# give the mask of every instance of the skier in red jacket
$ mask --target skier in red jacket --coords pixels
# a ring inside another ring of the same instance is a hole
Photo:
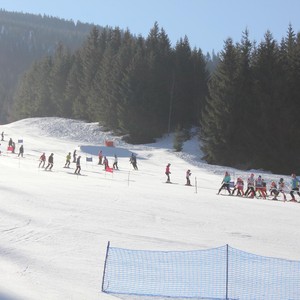
[[[44,168],[45,167],[46,157],[45,153],[43,153],[40,157],[40,162],[38,167],[40,168],[40,167]]]
[[[168,163],[168,166],[167,164],[165,173],[167,176],[167,183],[170,183],[170,173],[171,175],[170,169],[170,165],[172,164]]]

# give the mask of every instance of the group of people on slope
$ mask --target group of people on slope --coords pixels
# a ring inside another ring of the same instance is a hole
[[[105,170],[110,169],[107,157],[105,155],[104,157],[101,149],[98,154],[98,165],[104,165],[104,168]],[[132,153],[130,158],[129,161],[132,165],[134,169],[134,170],[138,170],[136,154]],[[118,163],[118,158],[116,154],[114,154],[114,158],[113,167],[114,170],[119,170]]]
[[[74,174],[79,174],[80,176],[81,166],[81,155],[77,156],[77,152],[78,151],[74,150],[72,156],[70,152],[67,153],[64,168],[70,168],[71,160],[71,159],[73,155],[73,163],[76,163],[76,168],[74,172]],[[52,170],[54,163],[54,156],[53,152],[48,158],[48,165],[45,167],[46,158],[46,154],[42,153],[40,157],[40,162],[38,166],[39,168],[46,168],[44,169],[47,170]],[[102,155],[102,151],[100,150],[99,155],[98,153],[99,160],[98,164],[103,165],[104,165],[104,170],[106,170],[110,169],[107,157]],[[136,156],[132,153],[131,157],[130,158],[130,162],[133,166],[135,170],[138,170]],[[118,165],[118,158],[116,154],[114,156],[113,169],[115,170],[119,170]]]
[[[167,179],[166,183],[171,183],[170,179],[170,175],[171,173],[170,168],[171,164],[169,163],[168,163],[165,170],[165,173],[167,177]],[[189,168],[186,172],[186,184],[184,185],[191,186],[191,183],[190,178],[192,174],[190,169]]]
[[[104,170],[110,170],[111,168],[109,166],[108,160],[106,156],[103,156],[102,150],[100,150],[98,154],[98,165],[104,165]],[[118,165],[118,158],[116,154],[114,154],[114,158],[113,167],[114,170],[119,170]]]
[[[233,190],[230,189],[232,183],[230,174],[226,171],[219,190],[217,194],[219,194],[222,189],[226,189],[230,195],[234,195],[237,190],[237,196],[243,196],[253,198],[258,195],[264,199],[268,196],[267,188],[267,184],[260,174],[255,180],[255,178],[253,173],[248,177],[247,182],[247,188],[244,193],[244,182],[242,178],[238,177],[235,184],[233,186]],[[275,181],[271,181],[269,191],[271,196],[273,197],[272,200],[278,200],[277,197],[282,194],[285,202],[286,200],[286,186],[283,178],[280,178],[278,185]],[[289,201],[297,202],[294,194],[297,193],[300,197],[299,186],[300,181],[294,173],[291,176],[291,182],[289,194],[290,194],[291,198]]]
[[[47,160],[45,152],[44,154],[43,152],[39,159],[40,162],[39,163],[38,168],[43,168],[50,171],[52,170],[54,163],[54,153],[51,153],[48,158],[48,163],[46,167],[45,166],[46,160]],[[80,162],[81,156],[78,156],[76,160],[75,161],[76,165],[75,174],[80,174],[81,167]],[[69,152],[66,157],[66,161],[64,167],[65,168],[69,168],[71,161],[71,152]]]
[[[105,155],[104,157],[101,149],[98,154],[98,160],[99,158],[98,165],[104,165],[104,170],[106,170],[110,169],[107,157]],[[114,169],[118,170],[118,159],[116,153],[114,156],[113,170]]]

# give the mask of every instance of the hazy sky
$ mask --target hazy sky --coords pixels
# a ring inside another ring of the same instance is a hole
[[[261,41],[266,31],[270,30],[276,40],[280,41],[286,34],[290,22],[295,32],[300,31],[300,0],[84,0],[0,0],[0,8],[10,11],[25,12],[52,16],[71,20],[97,24],[103,26],[118,26],[122,29],[128,28],[132,34],[147,36],[155,21],[164,28],[174,46],[178,40],[186,35],[189,39],[191,47],[201,48],[204,53],[213,49],[217,52],[223,49],[224,41],[229,37],[233,38],[234,42],[239,42],[243,31],[248,28],[251,40]]]

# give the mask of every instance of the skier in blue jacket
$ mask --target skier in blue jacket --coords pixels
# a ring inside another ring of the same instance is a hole
[[[222,184],[222,185],[219,190],[218,193],[219,194],[222,189],[227,189],[228,193],[231,194],[230,187],[230,183],[231,179],[230,175],[226,170],[225,175],[223,179]]]
[[[298,192],[297,193],[300,197],[299,188],[299,179],[295,176],[297,175],[293,173],[291,176],[292,176],[291,186],[291,190],[290,194],[292,198],[290,201],[296,202],[295,195],[294,197],[294,192]]]

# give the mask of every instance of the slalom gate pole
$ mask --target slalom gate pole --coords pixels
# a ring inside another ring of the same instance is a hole
[[[105,276],[106,266],[108,255],[110,245],[110,241],[108,241],[106,253],[104,265],[104,267],[102,281],[102,285],[101,289],[103,293],[104,291],[104,280]]]

